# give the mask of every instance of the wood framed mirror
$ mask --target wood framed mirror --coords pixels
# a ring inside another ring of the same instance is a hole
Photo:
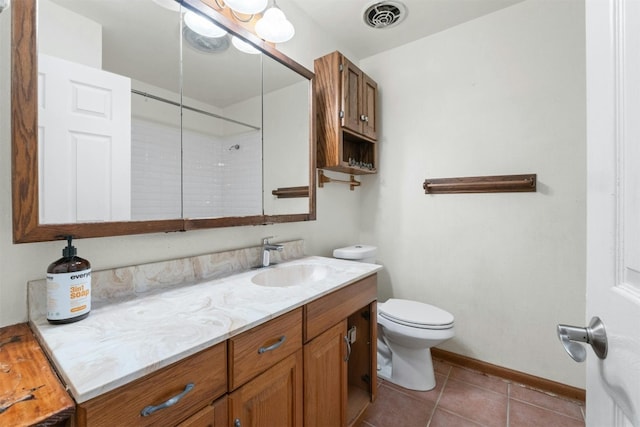
[[[42,221],[43,204],[40,190],[44,187],[41,161],[42,142],[39,133],[39,95],[39,80],[43,77],[38,68],[38,51],[37,22],[38,0],[22,0],[12,4],[12,177],[13,239],[15,243],[56,240],[68,235],[80,238],[194,230],[198,229],[315,220],[315,120],[312,100],[314,76],[312,72],[284,55],[217,10],[215,1],[181,0],[177,5],[205,16],[227,30],[230,34],[248,42],[262,53],[262,88],[272,87],[271,92],[261,95],[264,133],[261,137],[262,180],[261,184],[262,209],[234,214],[233,210],[220,213],[184,214],[184,193],[180,194],[181,216],[174,218],[153,218],[117,220],[91,220],[83,222]],[[278,117],[274,112],[279,109],[279,92],[294,90],[275,87],[277,67],[307,83],[291,85],[298,93],[307,91],[308,109],[305,120],[300,120],[300,104],[294,105],[299,117]],[[298,188],[297,195],[308,184],[307,190],[295,201],[275,202],[271,186]],[[292,150],[305,157],[302,165],[286,164],[286,158]],[[297,147],[288,147],[278,143],[288,134],[297,135]],[[307,136],[301,127],[285,128],[301,121],[308,124]],[[296,177],[288,177],[283,172],[296,169]],[[229,146],[230,153],[243,144],[236,143]],[[180,186],[182,192],[185,177],[182,173]],[[181,119],[184,105],[180,96]],[[301,152],[300,137],[305,139]],[[181,26],[181,18],[176,23],[176,27]],[[197,94],[197,87],[190,91]],[[276,124],[270,120],[282,120]]]

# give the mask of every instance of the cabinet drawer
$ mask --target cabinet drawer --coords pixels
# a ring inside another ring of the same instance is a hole
[[[304,338],[305,343],[309,341],[340,321],[346,318],[359,308],[369,304],[377,298],[377,275],[374,274],[305,305]]]
[[[230,390],[234,390],[249,380],[302,347],[302,308],[299,308],[241,334],[228,340],[229,376],[229,384]]]
[[[77,426],[112,426],[119,425],[136,426],[159,425],[175,425],[215,400],[226,392],[226,343],[219,344],[110,392],[78,405],[76,415]],[[187,384],[193,384],[193,388],[189,391],[175,404],[166,408],[157,410],[149,415],[143,417],[142,412],[146,407],[159,405],[187,390]]]

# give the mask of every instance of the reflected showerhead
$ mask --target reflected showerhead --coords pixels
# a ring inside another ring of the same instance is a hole
[[[238,150],[240,149],[240,145],[238,144],[237,144],[230,146],[228,149],[229,151],[234,150]]]

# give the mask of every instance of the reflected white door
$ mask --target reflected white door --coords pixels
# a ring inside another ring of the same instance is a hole
[[[129,78],[44,54],[38,54],[39,148],[39,189],[40,223],[63,223],[129,220],[131,216],[131,84]]]
[[[598,359],[590,349],[587,360],[587,426],[599,427],[640,426],[640,0],[586,0],[587,72],[587,151],[588,155],[587,216],[587,321],[594,316],[599,316],[605,325],[609,346],[606,360]]]

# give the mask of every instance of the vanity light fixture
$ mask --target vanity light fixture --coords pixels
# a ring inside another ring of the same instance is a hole
[[[192,11],[187,11],[184,15],[184,23],[193,31],[203,36],[210,38],[215,38],[224,37],[227,33],[227,31],[221,28],[203,16]]]
[[[172,11],[176,12],[180,11],[181,6],[180,3],[179,3],[174,0],[153,0],[155,3],[164,8]]]
[[[250,54],[259,54],[262,52],[248,43],[242,40],[235,36],[233,36],[231,41],[234,46],[234,47],[242,52]]]
[[[224,0],[225,5],[231,9],[235,12],[243,14],[251,15],[256,14],[262,12],[266,8],[268,4],[268,0]]]
[[[269,42],[276,43],[282,43],[291,39],[295,35],[295,30],[290,21],[288,21],[285,15],[274,0],[273,6],[265,11],[261,19],[258,20],[255,26],[256,34],[261,38]]]

